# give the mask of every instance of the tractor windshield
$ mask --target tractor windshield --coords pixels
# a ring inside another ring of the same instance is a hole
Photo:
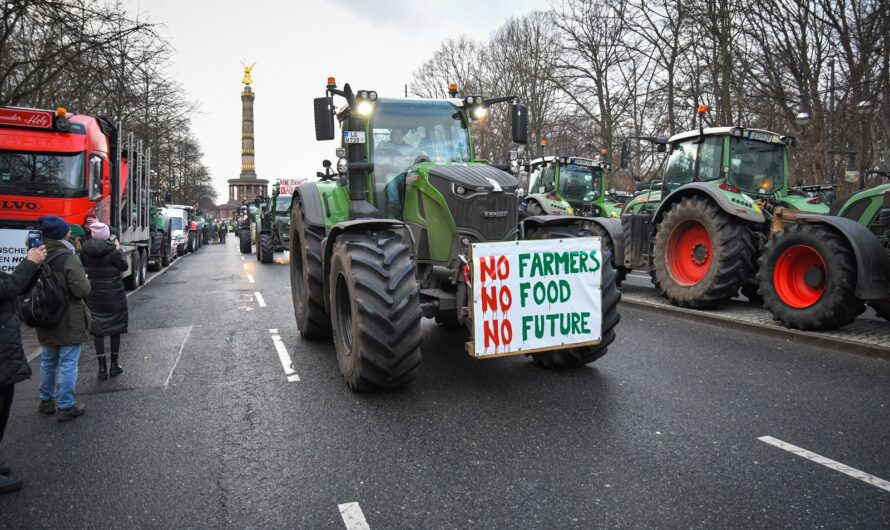
[[[61,196],[71,192],[85,190],[84,153],[51,154],[47,153],[0,151],[0,189],[4,189],[2,193],[24,195],[54,195]]]
[[[278,195],[275,202],[275,211],[278,213],[286,213],[290,206],[292,199],[292,195]]]
[[[587,166],[571,164],[561,165],[558,188],[558,193],[570,202],[591,202],[598,198],[600,189],[600,182],[602,175],[602,169]]]
[[[171,220],[171,230],[182,230],[183,228],[183,219],[180,217],[173,217],[169,220]]]
[[[371,126],[372,136],[371,148],[377,194],[382,192],[387,183],[406,172],[411,166],[424,161],[443,163],[450,162],[467,162],[471,160],[468,141],[469,135],[464,119],[456,106],[445,100],[384,100],[378,103]]]
[[[784,183],[784,145],[740,138],[736,138],[731,141],[730,154],[729,179],[732,184],[744,191],[755,194],[768,194],[782,188]]]

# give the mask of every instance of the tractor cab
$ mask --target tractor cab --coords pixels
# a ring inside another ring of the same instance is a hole
[[[600,214],[600,207],[604,197],[604,169],[599,163],[590,158],[549,156],[530,162],[527,196],[538,195],[557,206],[563,202],[568,203],[570,212],[579,215],[596,216]]]

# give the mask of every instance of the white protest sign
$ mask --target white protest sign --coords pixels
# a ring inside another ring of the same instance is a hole
[[[292,195],[293,193],[300,184],[307,179],[278,179],[279,185],[279,193],[285,195]]]
[[[11,273],[17,266],[27,255],[27,241],[29,230],[9,229],[0,229],[0,271]]]
[[[473,283],[473,355],[480,358],[521,354],[595,344],[601,340],[602,314],[602,260],[601,243],[599,237],[590,237],[472,244],[471,263]]]

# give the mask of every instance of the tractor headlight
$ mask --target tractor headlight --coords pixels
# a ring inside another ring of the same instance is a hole
[[[344,157],[342,157],[338,159],[337,164],[337,170],[339,174],[345,174],[347,171],[348,166],[347,163],[347,159]]]
[[[466,189],[462,186],[456,186],[455,188],[455,192],[459,195],[463,195],[466,193]]]
[[[487,115],[487,108],[483,106],[476,106],[472,112],[474,119],[479,120],[484,119]]]
[[[361,100],[358,104],[357,110],[358,114],[364,117],[370,116],[373,110],[373,105],[370,101],[366,100]]]

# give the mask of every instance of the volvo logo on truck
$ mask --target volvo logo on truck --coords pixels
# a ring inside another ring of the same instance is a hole
[[[25,200],[11,200],[5,199],[0,202],[0,208],[5,209],[10,209],[32,211],[37,211],[42,207],[38,202]]]

